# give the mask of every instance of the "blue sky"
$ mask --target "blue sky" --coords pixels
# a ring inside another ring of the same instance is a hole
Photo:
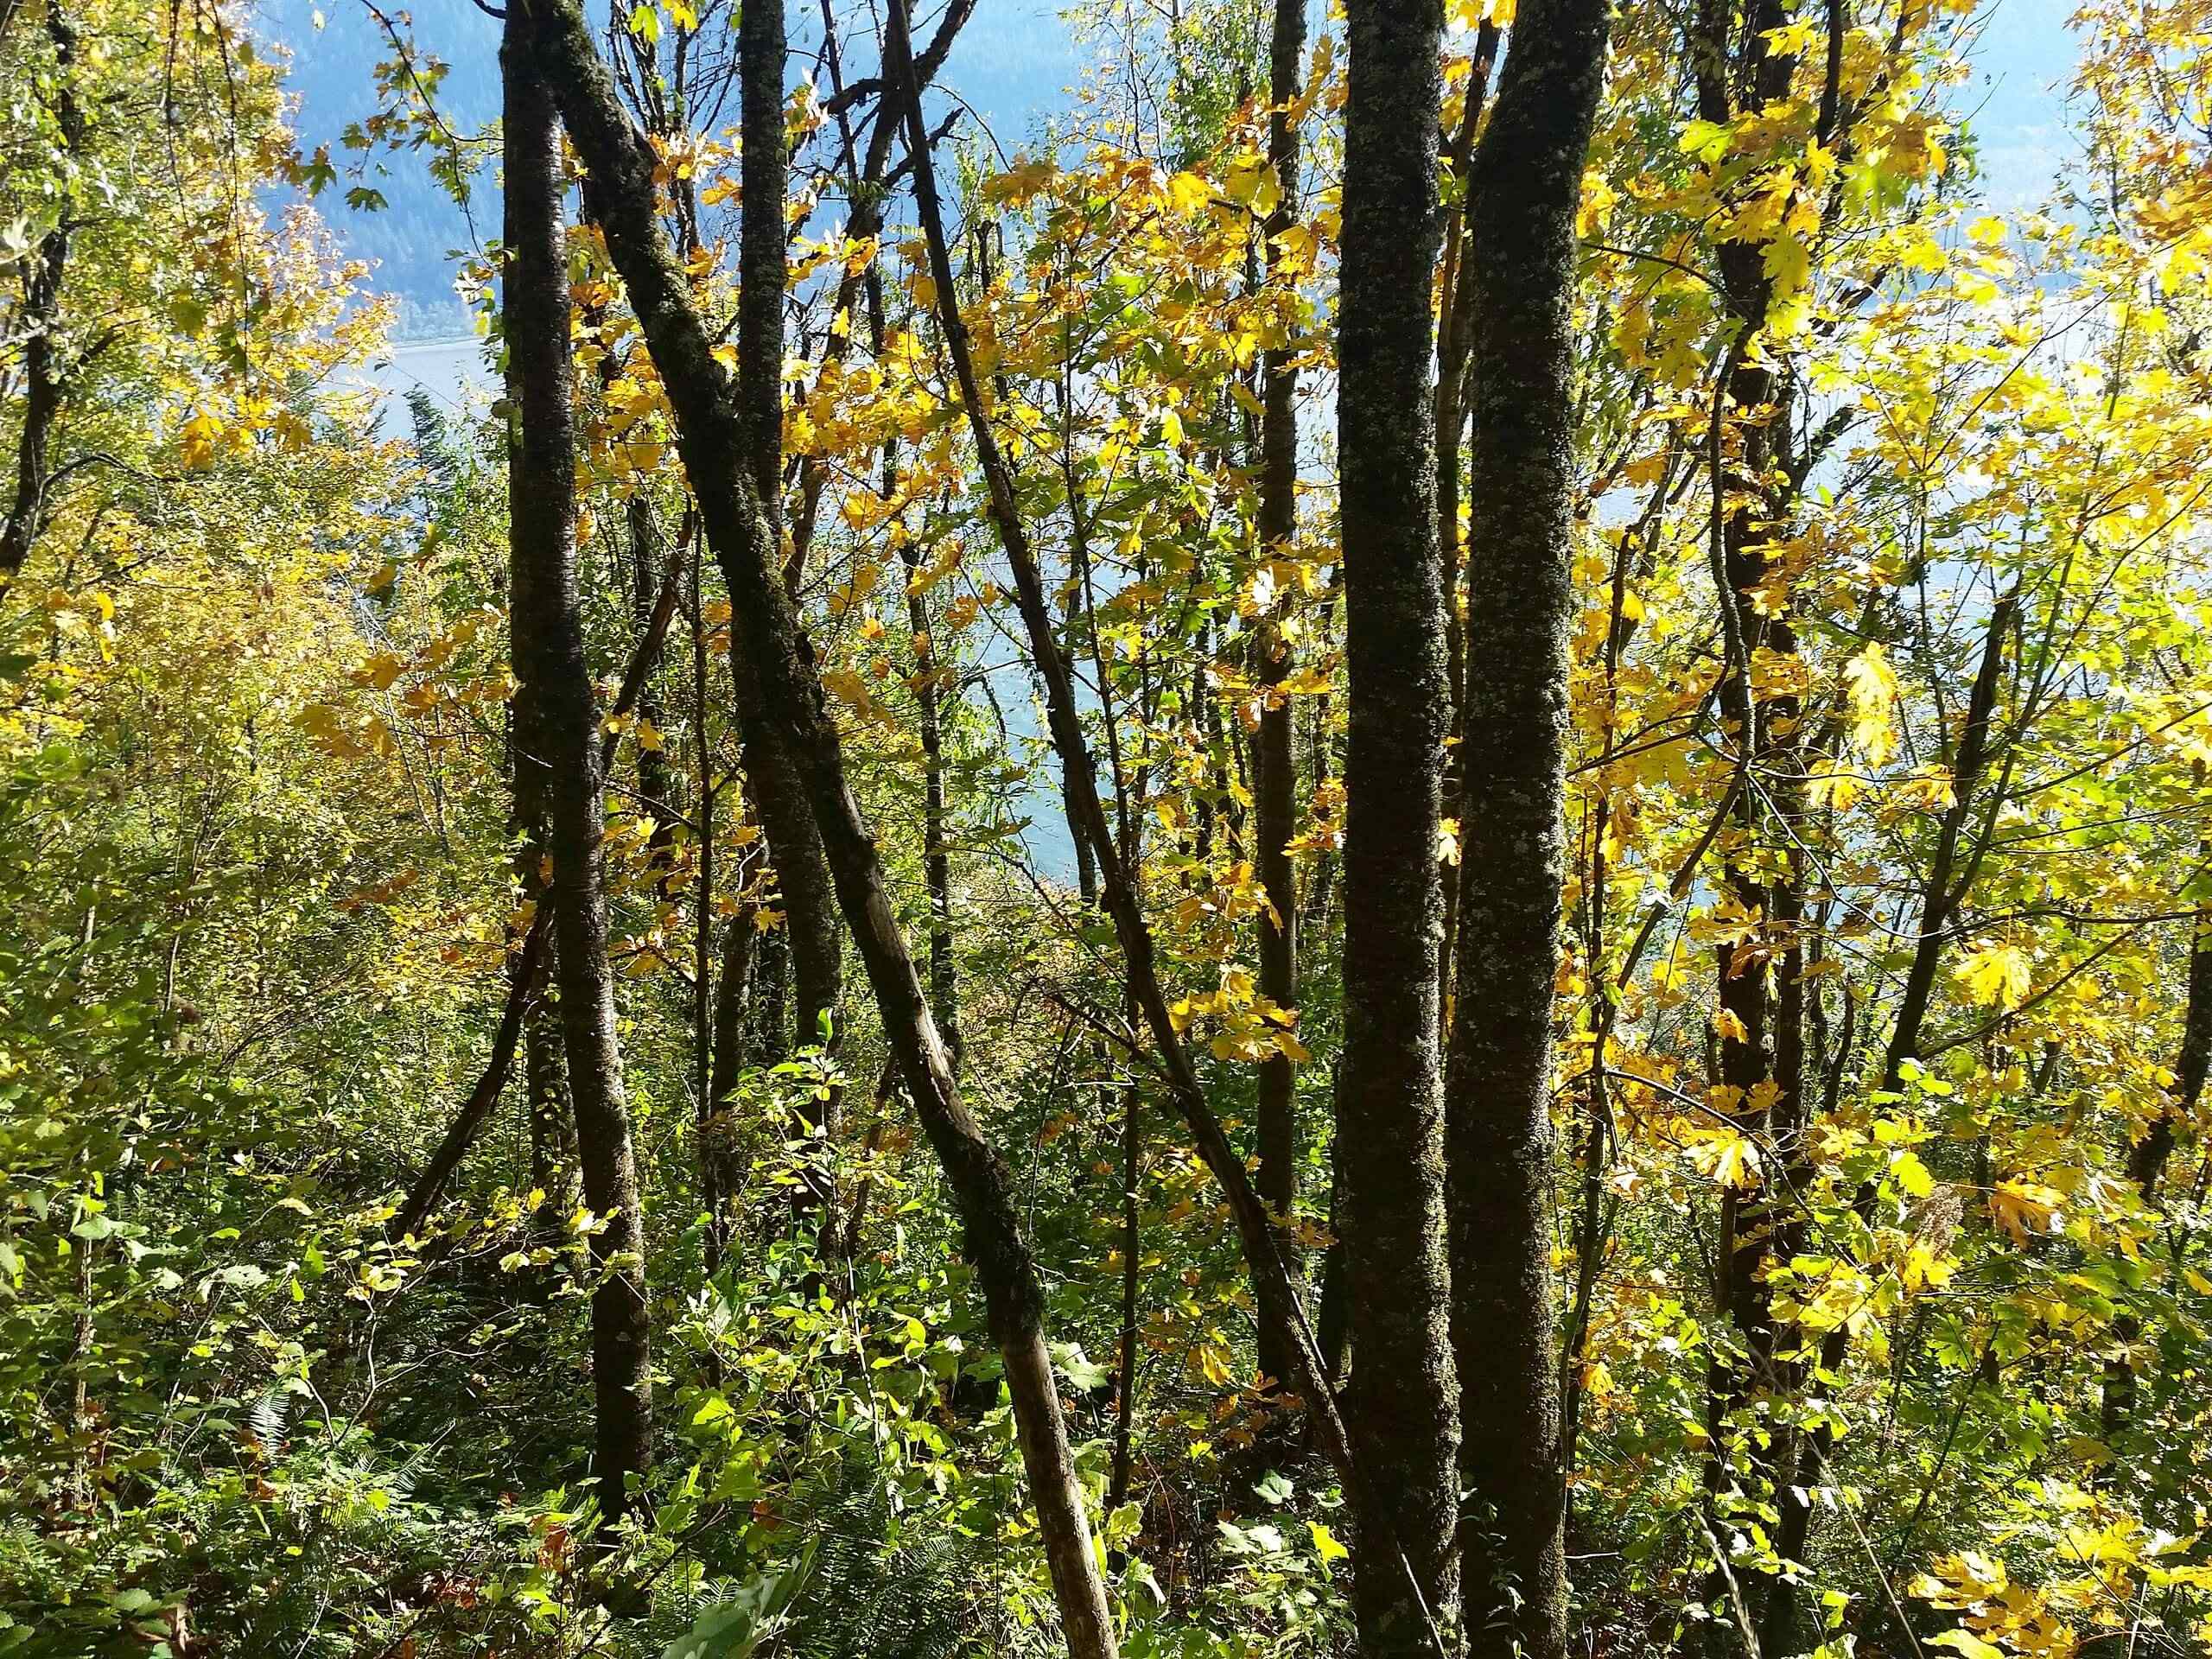
[[[2074,157],[2065,125],[2064,92],[2078,53],[2078,40],[2066,24],[2072,10],[2070,0],[1998,0],[1986,13],[1974,55],[1974,73],[1961,104],[1979,134],[1986,192],[1993,207],[2013,211],[2032,205],[2044,194],[2057,170]]]
[[[1981,20],[1973,76],[1960,101],[1978,131],[1987,197],[1999,209],[2021,209],[2038,200],[2071,152],[2064,122],[2063,92],[2078,43],[2067,25],[2071,0],[1996,0]],[[952,55],[944,78],[1011,151],[1042,118],[1062,109],[1083,68],[1081,53],[1049,0],[982,0]],[[390,54],[389,45],[359,0],[254,0],[264,36],[291,48],[303,139],[333,143],[346,124],[374,109],[371,66]],[[467,239],[461,216],[431,189],[419,168],[403,159],[391,162],[389,176],[370,180],[391,204],[382,214],[359,214],[327,194],[323,207],[334,231],[354,253],[379,261],[381,284],[422,305],[440,306],[451,294],[445,251]],[[408,0],[419,43],[453,66],[439,102],[456,128],[479,128],[497,112],[496,24],[468,0]],[[794,4],[791,10],[795,52],[812,44],[816,9]],[[486,231],[496,223],[496,210],[488,200],[477,209],[477,224]],[[920,22],[925,33],[936,7],[925,3]],[[448,307],[446,334],[459,319]]]

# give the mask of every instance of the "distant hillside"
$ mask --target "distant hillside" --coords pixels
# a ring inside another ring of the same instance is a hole
[[[389,38],[359,0],[256,0],[251,11],[264,42],[289,54],[291,86],[301,100],[296,124],[303,149],[327,144],[342,177],[317,203],[334,230],[354,255],[374,262],[376,287],[401,299],[403,336],[449,335],[467,329],[467,319],[453,289],[453,253],[495,233],[499,216],[495,177],[484,175],[473,209],[476,235],[461,210],[430,182],[416,159],[403,156],[365,158],[340,142],[346,127],[375,113],[375,65],[394,56]],[[442,113],[457,130],[480,130],[498,114],[497,23],[467,0],[411,0],[414,35],[423,48],[452,66],[436,100]],[[388,205],[378,212],[349,209],[342,193],[357,181],[379,191]],[[359,181],[349,175],[354,166],[365,168]]]
[[[374,285],[402,302],[402,338],[446,337],[466,331],[468,322],[453,289],[454,253],[495,235],[499,217],[496,175],[489,168],[479,179],[467,215],[434,185],[415,157],[382,156],[367,161],[341,143],[346,129],[376,110],[374,66],[394,56],[390,38],[359,0],[254,0],[252,13],[264,42],[290,55],[292,86],[301,99],[296,125],[303,148],[327,143],[340,171],[364,165],[366,175],[325,191],[319,206],[351,253],[375,263]],[[983,0],[952,56],[945,79],[986,122],[1009,152],[1045,118],[1065,107],[1065,90],[1078,79],[1080,59],[1049,0]],[[436,98],[440,112],[457,131],[482,130],[496,119],[499,106],[498,24],[469,0],[412,0],[405,10],[386,8],[395,20],[410,15],[416,46],[450,66]],[[792,7],[792,78],[810,72],[818,33],[811,10]],[[358,181],[380,192],[388,205],[372,213],[348,208],[342,192]],[[855,63],[848,73],[868,73],[868,66]]]

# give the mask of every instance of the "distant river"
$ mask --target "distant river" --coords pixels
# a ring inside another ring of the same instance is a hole
[[[426,392],[442,412],[455,416],[470,406],[481,410],[493,395],[482,340],[468,336],[449,340],[409,342],[391,346],[348,378],[347,385],[371,389],[380,394],[379,433],[387,437],[408,436],[411,430],[406,394],[418,389]]]

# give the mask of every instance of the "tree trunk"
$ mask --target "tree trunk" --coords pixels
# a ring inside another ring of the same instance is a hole
[[[557,1014],[543,999],[534,996],[525,1014],[523,1031],[524,1071],[530,1135],[531,1176],[532,1188],[543,1191],[554,1202],[548,1210],[563,1215],[557,1204],[575,1154],[573,1108],[568,1088],[565,1060]]]
[[[1290,700],[1274,692],[1262,707],[1255,746],[1255,834],[1257,874],[1269,907],[1259,918],[1259,991],[1287,1013],[1299,1005],[1297,947],[1298,894],[1287,844],[1295,832],[1296,769]],[[1286,347],[1264,356],[1257,532],[1262,552],[1288,555],[1296,531],[1297,378],[1294,357]],[[1280,1245],[1287,1267],[1295,1274],[1300,1260],[1293,1224],[1298,1196],[1299,1147],[1294,1063],[1279,1053],[1262,1063],[1257,1084],[1255,1185],[1259,1196],[1281,1223]],[[1274,239],[1293,225],[1299,185],[1299,135],[1287,109],[1300,91],[1305,34],[1305,0],[1275,0],[1270,50],[1269,156],[1281,194],[1265,228],[1270,271],[1280,257]],[[1278,686],[1289,668],[1289,652],[1275,618],[1262,618],[1255,652],[1254,679],[1262,689]],[[1295,1373],[1295,1357],[1271,1326],[1261,1327],[1258,1348],[1260,1370],[1281,1386]]]
[[[543,922],[532,925],[509,965],[507,993],[499,1025],[496,1029],[491,1054],[470,1094],[409,1192],[390,1228],[391,1236],[401,1239],[421,1230],[503,1092],[525,1023],[539,1006],[536,994],[546,940]]]
[[[591,1300],[597,1476],[603,1514],[612,1522],[626,1514],[651,1452],[651,1373],[642,1218],[615,1025],[599,847],[602,820],[597,706],[584,651],[575,564],[574,442],[567,266],[560,217],[563,189],[555,109],[531,48],[537,29],[519,7],[508,14],[502,51],[507,263],[504,321],[508,354],[512,652],[517,677],[537,702],[543,752],[518,755],[518,768],[540,767],[553,868],[550,888],[563,1021],[585,1203],[606,1224],[591,1242],[601,1278]]]
[[[742,9],[738,29],[743,127],[736,408],[769,545],[781,544],[782,399],[787,172],[784,123],[785,17],[782,0]],[[797,1043],[802,1048],[832,1041],[842,987],[842,944],[835,890],[804,788],[758,674],[733,631],[731,639],[745,760],[784,900],[791,968]],[[812,1166],[795,1192],[802,1212],[826,1230],[834,1224],[834,1193],[828,1173]],[[835,1133],[840,1102],[835,1093],[819,1106],[822,1121],[812,1127],[825,1142]],[[825,1039],[823,1016],[833,1022]]]
[[[415,1182],[394,1223],[394,1237],[421,1227],[496,1104],[511,1069],[519,1032],[529,1109],[532,1184],[551,1194],[561,1168],[575,1156],[575,1131],[557,1016],[539,993],[543,982],[556,981],[547,967],[553,955],[550,906],[543,879],[547,856],[545,781],[550,773],[537,697],[532,686],[519,683],[511,702],[513,827],[519,842],[515,869],[519,889],[538,909],[510,970],[508,995],[491,1057],[440,1146]],[[682,560],[679,549],[625,671],[611,716],[618,720],[636,706],[664,643]],[[620,733],[609,729],[598,742],[600,774],[604,778],[617,752]]]
[[[1044,1338],[1042,1288],[1012,1200],[1008,1173],[963,1103],[888,891],[881,862],[845,777],[842,747],[806,639],[781,576],[779,553],[747,453],[746,423],[655,213],[654,156],[621,112],[576,0],[543,0],[541,58],[590,175],[596,213],[676,414],[679,449],[698,495],[703,526],[729,581],[737,621],[763,702],[806,792],[846,921],[852,927],[901,1077],[947,1174],[963,1221],[966,1250],[984,1289],[990,1329],[1000,1350],[1065,1637],[1073,1659],[1110,1659],[1117,1647]]]
[[[1440,7],[1427,0],[1350,0],[1338,359],[1348,726],[1344,880],[1344,1042],[1335,1156],[1343,1176],[1344,1269],[1353,1357],[1346,1414],[1364,1479],[1353,1504],[1363,1548],[1394,1535],[1411,1575],[1359,1571],[1353,1598],[1363,1656],[1427,1653],[1459,1592],[1456,1383],[1448,1336],[1439,1012],[1442,894],[1436,855],[1448,704],[1445,612],[1435,521],[1430,298],[1438,240]]]
[[[1993,730],[2002,674],[2004,642],[2011,632],[2020,599],[2016,589],[1993,605],[1952,770],[1953,802],[1939,822],[1936,841],[1922,887],[1914,950],[1885,1058],[1880,1088],[1890,1094],[1901,1090],[1904,1063],[1916,1058],[1943,947],[1950,937],[1950,924],[1971,880],[1973,857],[1966,878],[1955,875],[1965,826],[1978,804],[1977,792],[1993,752]],[[1813,1493],[1826,1474],[1836,1436],[1832,1424],[1824,1421],[1804,1440],[1792,1478],[1778,1493],[1774,1547],[1783,1560],[1802,1561],[1810,1531]],[[1770,1593],[1761,1630],[1762,1648],[1779,1653],[1802,1637],[1808,1612],[1802,1596],[1789,1580],[1778,1580]],[[1845,1325],[1827,1334],[1821,1344],[1817,1365],[1821,1372],[1837,1373],[1849,1355],[1849,1328]],[[1876,1188],[1867,1182],[1853,1198],[1862,1221],[1872,1217]]]
[[[54,427],[63,403],[64,373],[58,337],[61,293],[68,255],[73,204],[65,196],[54,226],[42,236],[31,262],[18,329],[22,340],[24,383],[22,426],[18,436],[15,499],[0,526],[0,599],[5,596],[27,561],[47,518],[53,472],[49,454]],[[58,0],[48,0],[47,32],[54,59],[54,111],[67,149],[74,152],[84,143],[84,121],[73,89],[77,37]]]
[[[2212,908],[2200,908],[2192,923],[2183,1033],[2171,1088],[2155,1123],[2130,1150],[2127,1170],[2146,1206],[2156,1207],[2157,1185],[2177,1143],[2177,1126],[2186,1127],[2192,1117],[2212,1065]],[[2121,1313],[2113,1322],[2114,1351],[2106,1363],[2101,1405],[2101,1433],[2108,1445],[2125,1431],[2135,1416],[2138,1385],[2133,1350],[2141,1336],[2141,1322],[2132,1313]],[[2197,783],[2202,787],[2204,769],[2199,762]]]
[[[929,985],[932,1008],[957,1071],[963,1060],[963,1046],[960,1031],[958,981],[954,944],[942,705],[947,676],[940,669],[925,597],[910,584],[921,568],[922,547],[911,537],[901,550],[911,578],[906,604],[915,658],[916,694],[925,774],[924,857],[925,881],[930,901]],[[895,486],[895,462],[887,445],[885,478],[887,496]]]
[[[1359,1484],[1350,1446],[1273,1226],[1246,1168],[1213,1112],[1174,1023],[1158,972],[1156,950],[1134,881],[1135,861],[1117,842],[1097,789],[1096,769],[1083,730],[1068,661],[1059,647],[1039,568],[1016,503],[1013,476],[985,411],[964,322],[960,316],[929,149],[905,47],[905,8],[893,3],[889,53],[893,73],[905,74],[909,144],[918,213],[938,296],[938,319],[960,397],[989,492],[989,512],[1010,570],[1033,661],[1045,689],[1048,728],[1063,766],[1073,818],[1090,842],[1098,868],[1102,901],[1113,923],[1127,973],[1128,990],[1158,1052],[1173,1100],[1192,1131],[1201,1159],[1224,1190],[1252,1279],[1261,1323],[1275,1326],[1297,1363],[1296,1377],[1348,1488]]]
[[[1564,853],[1562,821],[1573,530],[1572,312],[1580,186],[1608,43],[1604,0],[1536,0],[1519,11],[1471,182],[1474,307],[1467,677],[1462,760],[1465,794],[1449,1111],[1454,1344],[1459,1359],[1464,1475],[1469,1490],[1464,1621],[1478,1649],[1558,1659],[1566,1644],[1565,1487],[1551,1263],[1551,1030]]]
[[[1121,1342],[1119,1351],[1113,1455],[1108,1505],[1109,1513],[1127,1500],[1133,1476],[1135,1400],[1140,1351],[1140,1297],[1141,1260],[1141,1183],[1143,1149],[1141,1090],[1133,1077],[1122,1085],[1122,1211]]]
[[[747,1051],[759,931],[751,904],[744,904],[725,925],[715,982],[706,1090],[699,1128],[701,1178],[709,1215],[704,1256],[709,1274],[717,1270],[728,1249],[736,1221],[730,1207],[740,1189],[741,1166],[734,1150],[734,1127],[728,1116],[728,1099],[750,1055]]]
[[[2160,1115],[2144,1137],[2130,1150],[2128,1173],[2147,1203],[2154,1198],[2159,1178],[2177,1144],[2177,1129],[2190,1125],[2212,1065],[2212,907],[2200,909],[2192,924],[2183,1036],[2175,1068],[2175,1080]]]
[[[1468,200],[1464,191],[1456,207],[1447,209],[1439,293],[1434,401],[1435,479],[1440,564],[1446,608],[1446,676],[1451,703],[1451,735],[1456,741],[1463,736],[1465,689],[1465,643],[1462,621],[1453,601],[1460,584],[1464,555],[1459,527],[1463,442],[1466,426],[1465,375],[1473,349],[1474,275]],[[1464,95],[1464,117],[1447,151],[1456,175],[1466,177],[1502,36],[1501,24],[1487,18],[1478,29]],[[1459,887],[1448,865],[1440,871],[1444,896],[1440,1014],[1446,1019],[1455,972]],[[1447,747],[1440,810],[1446,819],[1463,820],[1466,812],[1458,741]],[[1440,1040],[1448,1044],[1449,1032],[1440,1027]]]
[[[644,727],[658,733],[667,728],[667,713],[653,677],[649,673],[641,688],[637,713],[641,727],[636,754],[639,804],[653,825],[649,844],[652,865],[657,882],[668,874],[677,796],[674,770],[658,740],[645,741]],[[641,635],[652,626],[660,569],[650,503],[639,493],[625,505],[626,532],[630,558],[633,616]]]

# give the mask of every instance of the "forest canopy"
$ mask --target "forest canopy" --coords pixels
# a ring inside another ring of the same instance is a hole
[[[0,1655],[933,1658],[937,1656],[2177,1659],[2212,1644],[2212,7],[2204,0],[2086,0],[2070,21],[2067,158],[2038,200],[1992,186],[1974,63],[2007,17],[1999,0],[1069,1],[1079,85],[1037,88],[1027,132],[995,131],[961,90],[982,53],[977,0],[790,10],[779,0],[482,0],[467,21],[343,0],[363,118],[311,142],[288,51],[233,0],[0,1]],[[380,402],[372,372],[411,307],[341,236],[382,213],[419,268],[424,225],[467,227],[440,274],[479,335],[485,397]]]

